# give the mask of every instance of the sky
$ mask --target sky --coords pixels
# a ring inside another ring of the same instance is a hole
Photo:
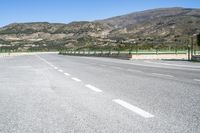
[[[4,26],[11,23],[32,22],[43,22],[64,23],[68,23],[74,21],[90,21],[108,18],[110,17],[117,16],[134,12],[141,11],[149,9],[169,7],[179,7],[196,8],[200,8],[200,0],[0,0],[0,27]]]

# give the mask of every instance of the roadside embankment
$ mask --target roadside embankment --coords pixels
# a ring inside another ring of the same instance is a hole
[[[170,54],[164,53],[162,54],[136,54],[138,55],[134,54],[133,54],[131,59],[174,59],[187,60],[188,58],[188,54],[183,54],[185,53],[182,54],[178,53],[180,54],[176,54],[168,53]]]

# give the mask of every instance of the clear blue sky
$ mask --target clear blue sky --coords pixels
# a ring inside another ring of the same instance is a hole
[[[133,12],[138,11],[149,9],[165,7],[181,7],[196,8],[200,8],[200,0],[0,0],[0,27],[6,25],[10,23],[21,22],[37,22],[35,21],[44,22],[42,21],[49,22],[53,22],[68,23],[72,21],[80,21],[78,20],[88,21],[116,16]]]

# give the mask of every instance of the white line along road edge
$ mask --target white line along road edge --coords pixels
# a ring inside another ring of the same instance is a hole
[[[103,91],[89,84],[88,84],[84,86],[96,92],[101,92]]]
[[[81,82],[81,80],[77,78],[74,77],[72,78],[71,79],[77,82]]]
[[[200,82],[200,79],[194,79],[194,81],[196,81]]]
[[[164,74],[156,73],[152,73],[153,75],[160,76],[170,77],[174,77],[175,76]]]
[[[155,116],[141,109],[126,102],[122,100],[118,99],[116,99],[112,100],[112,101],[128,109],[141,116],[145,118],[151,118]]]

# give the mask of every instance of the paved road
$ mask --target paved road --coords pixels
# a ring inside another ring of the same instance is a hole
[[[173,61],[159,61],[137,60],[133,61],[103,58],[70,56],[65,56],[53,54],[48,54],[44,55],[37,55],[0,58],[0,133],[60,133],[77,132],[94,133],[94,132],[123,133],[200,133],[200,64],[187,62]]]

